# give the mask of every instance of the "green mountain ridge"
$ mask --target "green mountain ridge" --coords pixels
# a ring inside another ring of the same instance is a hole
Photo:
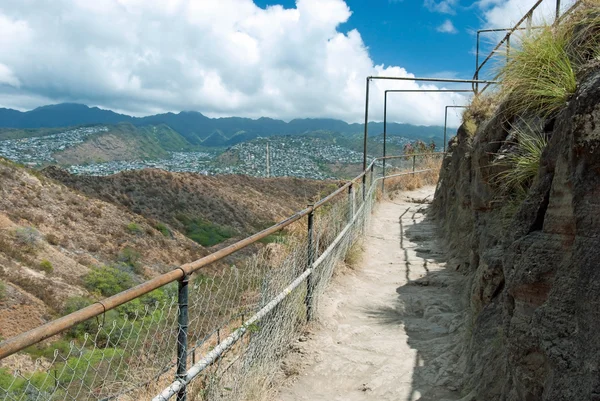
[[[0,109],[0,127],[12,128],[13,138],[17,129],[21,129],[24,135],[29,134],[28,129],[68,127],[86,125],[115,125],[121,123],[129,123],[137,127],[166,125],[181,135],[190,145],[215,146],[229,146],[259,137],[267,137],[277,135],[299,135],[319,131],[327,131],[345,134],[355,134],[363,132],[365,124],[351,123],[333,119],[295,119],[288,122],[265,117],[254,119],[237,117],[209,118],[198,112],[188,111],[177,113],[167,113],[144,117],[134,117],[80,104],[61,104],[41,107],[25,112],[9,109]],[[388,123],[388,131],[389,135],[400,135],[410,139],[428,139],[441,138],[444,128],[437,126],[417,126],[408,124]],[[379,122],[369,122],[369,132],[376,135],[383,132],[383,124]],[[227,141],[223,142],[221,138],[216,137],[204,142],[218,131]],[[9,139],[5,130],[0,129],[0,139]]]

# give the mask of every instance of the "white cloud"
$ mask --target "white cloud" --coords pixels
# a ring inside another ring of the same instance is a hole
[[[278,6],[261,9],[250,0],[201,1],[197,0],[58,0],[49,3],[44,0],[1,0],[0,12],[0,107],[31,108],[49,102],[72,101],[116,109],[138,115],[167,111],[196,110],[211,116],[266,116],[285,119],[300,117],[330,117],[359,122],[364,114],[365,77],[370,75],[413,76],[399,66],[375,66],[358,31],[340,32],[337,27],[349,19],[351,11],[343,0],[298,0],[296,8],[288,9]],[[390,104],[390,119],[409,123],[430,125],[443,123],[444,105],[465,103],[463,95],[441,94],[395,95]],[[415,82],[376,82],[371,91],[371,117],[382,119],[383,89],[419,88]]]
[[[458,32],[451,20],[447,19],[444,23],[439,26],[435,29],[439,32],[445,33],[454,34]]]
[[[456,14],[455,8],[458,4],[458,0],[443,0],[439,1],[433,0],[424,0],[424,4],[430,11],[449,14]]]
[[[513,26],[533,7],[537,0],[479,0],[478,7],[484,11],[484,18],[487,28],[508,28]],[[550,23],[554,21],[556,6],[555,1],[545,0],[536,9],[533,16],[533,20],[534,24]],[[563,0],[561,3],[561,10],[564,11],[574,4],[575,0]]]

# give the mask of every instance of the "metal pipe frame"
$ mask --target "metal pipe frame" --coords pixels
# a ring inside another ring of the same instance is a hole
[[[415,77],[398,77],[376,76],[368,76],[366,80],[365,115],[363,146],[363,171],[366,171],[367,163],[367,150],[368,128],[369,97],[370,82],[373,80],[386,80],[409,81],[429,82],[446,83],[463,83],[472,84],[476,83],[491,84],[496,84],[499,82],[490,80],[460,79],[431,78]],[[365,188],[365,176],[363,176],[363,201],[366,197]]]
[[[386,160],[387,152],[386,154],[387,136],[387,101],[388,93],[473,93],[473,89],[397,89],[393,90],[384,90],[384,110],[383,133],[383,150],[382,154],[383,158],[383,168],[382,173],[384,177],[385,177],[386,164]],[[385,191],[385,179],[382,180],[382,191]],[[444,145],[444,152],[445,150],[445,143]]]
[[[467,108],[467,106],[448,105],[448,106],[445,107],[445,114],[444,133],[444,139],[443,152],[446,152],[447,140],[447,127],[448,113],[448,109],[451,108]]]

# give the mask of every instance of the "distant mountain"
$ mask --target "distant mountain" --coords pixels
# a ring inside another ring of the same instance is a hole
[[[10,109],[0,109],[0,126],[11,128],[43,128],[66,127],[79,125],[100,124],[116,124],[120,122],[129,122],[132,117],[116,113],[112,111],[100,109],[96,107],[90,107],[80,104],[64,103],[62,104],[43,106],[27,112],[21,112]]]
[[[0,109],[0,127],[20,129],[68,127],[81,125],[129,123],[139,127],[146,126],[167,125],[182,136],[192,145],[217,146],[228,146],[262,136],[267,137],[277,135],[296,135],[319,131],[327,131],[345,134],[354,134],[363,132],[363,124],[349,124],[341,120],[329,119],[296,119],[289,122],[268,118],[253,119],[236,117],[220,118],[209,118],[198,112],[167,113],[143,117],[134,117],[80,104],[64,103],[41,107],[25,112],[9,109]],[[430,127],[388,123],[388,134],[403,136],[410,139],[439,140],[443,131],[442,127]],[[383,123],[369,122],[369,131],[372,136],[383,133]]]

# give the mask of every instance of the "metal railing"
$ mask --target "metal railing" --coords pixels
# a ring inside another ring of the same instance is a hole
[[[511,37],[518,31],[526,31],[528,35],[531,30],[543,28],[543,26],[532,26],[534,13],[546,0],[538,0],[526,14],[511,28],[483,29],[477,31],[476,57],[475,64],[475,72],[473,76],[473,90],[476,94],[484,92],[493,83],[486,83],[481,92],[479,89],[481,71],[490,61],[493,57],[497,55],[499,50],[504,46],[506,49],[505,53],[507,62],[509,57],[511,42]],[[506,32],[505,36],[499,41],[490,53],[486,57],[480,64],[480,33],[490,33],[492,32]],[[547,0],[555,2],[555,11],[553,24],[558,24],[564,18],[580,6],[582,2],[578,0],[561,15],[561,0]],[[490,81],[497,81],[501,74],[496,74]],[[526,23],[526,27],[522,27],[523,23]]]
[[[279,356],[305,322],[314,318],[319,299],[337,263],[342,259],[364,229],[375,201],[378,180],[431,170],[425,163],[443,153],[375,158],[362,173],[327,196],[271,227],[191,263],[186,264],[134,287],[0,343],[0,376],[0,400],[129,400],[154,398],[163,400],[176,395],[180,401],[192,395],[197,399],[229,399],[253,378],[265,376],[265,367]],[[298,235],[289,235],[284,243],[276,243],[287,251],[279,258],[270,254],[272,248],[265,246],[251,257],[247,256],[230,259],[236,253],[297,223],[305,217],[306,225]],[[15,369],[9,376],[7,370],[17,352],[17,358],[37,357],[37,368]],[[388,169],[389,176],[377,176],[382,160],[396,161],[395,169]],[[52,343],[43,341],[54,336]],[[170,287],[177,281],[177,288]]]

